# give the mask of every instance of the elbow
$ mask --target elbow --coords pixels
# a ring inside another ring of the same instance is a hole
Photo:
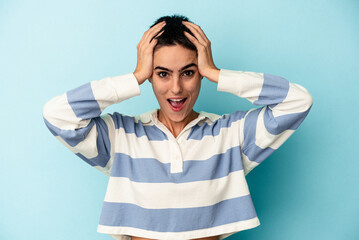
[[[44,104],[42,111],[42,115],[45,120],[48,116],[49,111],[50,113],[49,109],[50,109],[48,105],[49,102],[48,102]]]
[[[313,98],[311,94],[307,91],[307,92],[304,96],[303,102],[304,104],[307,108],[308,109],[310,109],[312,107],[313,103]]]
[[[294,98],[292,99],[296,99],[297,104],[295,104],[295,109],[296,107],[297,111],[303,112],[308,110],[312,107],[313,103],[313,98],[312,96],[307,89],[300,85],[293,83],[295,84],[291,84],[292,90],[292,94],[290,95]]]
[[[54,108],[51,103],[51,99],[50,101],[46,102],[43,107],[42,111],[42,115],[44,120],[48,120],[51,119],[51,115],[52,116],[54,112]]]
[[[61,116],[61,112],[63,112],[64,111],[66,107],[65,105],[67,100],[63,97],[65,96],[56,96],[51,99],[44,104],[42,111],[43,118],[51,122],[58,121],[56,120],[62,119]]]

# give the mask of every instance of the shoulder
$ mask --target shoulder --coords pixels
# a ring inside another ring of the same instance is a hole
[[[142,122],[142,124],[146,124],[151,122],[152,119],[151,118],[152,115],[157,113],[157,109],[153,109],[151,110],[150,110],[144,113],[134,116],[133,117],[133,118],[135,122],[135,123]]]
[[[211,122],[213,122],[217,120],[223,116],[213,113],[206,112],[204,111],[200,111],[200,114],[198,115],[203,116],[207,119],[206,122],[209,120]]]
[[[209,125],[213,124],[211,123],[222,122],[227,122],[229,123],[237,121],[243,118],[248,111],[236,111],[232,113],[223,114],[221,115],[213,113],[210,113],[202,111],[201,110],[200,115],[207,117],[206,118],[205,122]]]
[[[111,123],[115,125],[115,128],[122,128],[120,127],[127,128],[133,128],[135,124],[136,125],[138,124],[142,125],[147,125],[146,123],[150,124],[151,120],[151,116],[150,115],[154,113],[157,109],[154,109],[147,112],[141,114],[135,115],[130,115],[118,112],[107,113],[101,115],[101,118],[107,122]]]

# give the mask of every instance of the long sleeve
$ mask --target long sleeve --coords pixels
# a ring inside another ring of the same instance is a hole
[[[239,143],[241,147],[242,160],[245,173],[247,174],[254,168],[273,153],[277,149],[288,139],[299,126],[306,117],[312,107],[313,101],[312,97],[306,89],[298,84],[290,82],[282,77],[264,73],[259,73],[221,69],[217,89],[219,91],[228,92],[240,97],[245,98],[255,105],[265,105],[259,108],[253,108],[241,114],[243,117],[240,121],[238,130],[239,134]]]
[[[79,157],[92,166],[109,176],[111,165],[110,159],[113,153],[113,146],[115,139],[115,124],[111,114],[101,114],[106,107],[113,104],[118,103],[134,96],[140,95],[140,89],[137,81],[132,72],[128,74],[112,77],[107,77],[100,80],[95,80],[82,85],[63,94],[55,97],[50,100],[44,105],[43,112],[43,118],[46,125],[52,134],[69,149]]]

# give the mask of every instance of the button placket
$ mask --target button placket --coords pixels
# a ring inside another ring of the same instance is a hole
[[[182,154],[180,149],[179,146],[176,141],[170,140],[171,152],[171,168],[170,166],[171,171],[169,172],[174,173],[182,172],[183,170],[183,163]]]
[[[170,147],[170,173],[176,173],[183,172],[183,158],[181,150],[180,145],[182,142],[181,138],[183,138],[183,134],[191,128],[196,124],[203,119],[205,119],[205,116],[200,116],[196,119],[192,120],[181,132],[175,139],[173,135],[162,122],[159,121],[157,117],[157,111],[151,114],[150,117],[154,124],[167,135]]]

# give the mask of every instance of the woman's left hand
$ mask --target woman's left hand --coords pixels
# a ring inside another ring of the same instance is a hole
[[[193,23],[186,21],[181,22],[193,33],[195,37],[194,37],[188,32],[184,31],[185,36],[196,46],[198,54],[198,66],[200,75],[201,75],[213,82],[218,83],[219,73],[220,69],[219,69],[214,65],[211,49],[211,43],[206,36],[202,30],[199,26]]]

